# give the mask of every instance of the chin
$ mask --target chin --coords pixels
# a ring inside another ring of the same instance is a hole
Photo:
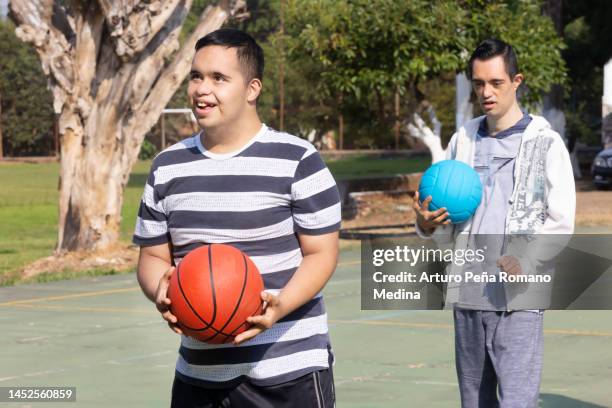
[[[199,118],[198,117],[197,122],[202,129],[211,129],[219,126],[218,121],[215,120],[211,118]]]
[[[499,109],[495,108],[488,110],[483,109],[484,113],[488,116],[493,118],[497,118],[502,116]]]

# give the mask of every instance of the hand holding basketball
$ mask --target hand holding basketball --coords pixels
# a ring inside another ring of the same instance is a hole
[[[251,339],[266,330],[270,328],[279,320],[284,316],[281,310],[281,304],[278,296],[262,291],[261,293],[261,297],[264,303],[264,312],[260,315],[247,317],[247,322],[253,326],[246,331],[235,337],[234,342],[236,345]]]
[[[157,309],[161,314],[164,320],[166,320],[171,330],[178,334],[182,334],[181,330],[176,323],[177,323],[177,318],[171,313],[170,308],[171,300],[167,296],[170,278],[175,271],[175,267],[170,267],[160,279],[156,293],[155,302]]]
[[[413,207],[416,213],[417,218],[417,222],[423,231],[429,234],[433,232],[438,226],[450,224],[450,219],[448,219],[449,214],[444,206],[434,211],[429,211],[429,204],[433,198],[429,196],[421,203],[419,199],[419,192],[415,191]]]
[[[251,326],[247,318],[261,313],[263,306],[261,293],[264,288],[262,277],[253,261],[244,253],[231,245],[214,243],[201,246],[189,252],[181,261],[175,271],[163,285],[171,302],[162,303],[163,308],[169,306],[171,314],[167,315],[169,322],[178,326],[183,334],[204,342],[215,344],[228,343]]]

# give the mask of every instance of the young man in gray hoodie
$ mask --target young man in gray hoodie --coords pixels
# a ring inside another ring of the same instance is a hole
[[[417,233],[424,238],[432,238],[441,246],[451,246],[456,249],[474,242],[474,238],[479,236],[499,242],[498,247],[486,249],[489,255],[495,252],[494,273],[505,272],[510,275],[530,273],[534,270],[533,260],[521,253],[513,252],[504,244],[511,235],[573,234],[575,211],[575,186],[568,152],[562,140],[545,119],[522,112],[517,101],[517,91],[524,78],[519,72],[516,54],[511,46],[497,39],[487,39],[478,46],[469,60],[468,74],[479,102],[485,114],[468,122],[452,138],[447,149],[447,159],[459,160],[472,166],[479,173],[483,188],[482,200],[474,215],[463,224],[450,224],[446,210],[429,211],[430,196],[420,203],[417,192],[414,206],[417,216]],[[456,363],[462,406],[467,408],[516,407],[537,407],[542,367],[543,345],[543,308],[534,309],[522,308],[512,303],[503,284],[486,284],[463,289],[451,304],[454,310]]]

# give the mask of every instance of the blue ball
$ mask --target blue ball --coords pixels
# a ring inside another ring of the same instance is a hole
[[[482,187],[478,173],[470,166],[458,160],[445,160],[436,163],[429,167],[422,176],[419,188],[419,198],[421,202],[431,195],[432,199],[429,205],[429,210],[434,211],[445,206],[448,212],[450,220],[454,224],[463,222],[469,219],[474,213],[481,201]]]

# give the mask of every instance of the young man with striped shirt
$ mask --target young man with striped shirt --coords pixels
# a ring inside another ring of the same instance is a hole
[[[172,394],[172,407],[334,407],[335,397],[331,367],[333,360],[321,290],[335,269],[338,253],[338,231],[340,224],[340,199],[335,181],[314,147],[302,139],[267,128],[257,116],[256,101],[261,92],[264,61],[263,52],[251,36],[238,30],[222,28],[198,40],[190,74],[188,92],[194,114],[203,131],[164,150],[154,159],[140,206],[134,240],[141,248],[138,266],[138,279],[144,293],[156,306],[173,331],[182,334],[169,310],[170,300],[165,296],[173,269],[189,251],[204,244],[223,243],[235,246],[250,256],[262,274],[266,290],[261,294],[266,306],[263,315],[249,318],[253,327],[235,338],[233,344],[211,345],[182,335]]]

